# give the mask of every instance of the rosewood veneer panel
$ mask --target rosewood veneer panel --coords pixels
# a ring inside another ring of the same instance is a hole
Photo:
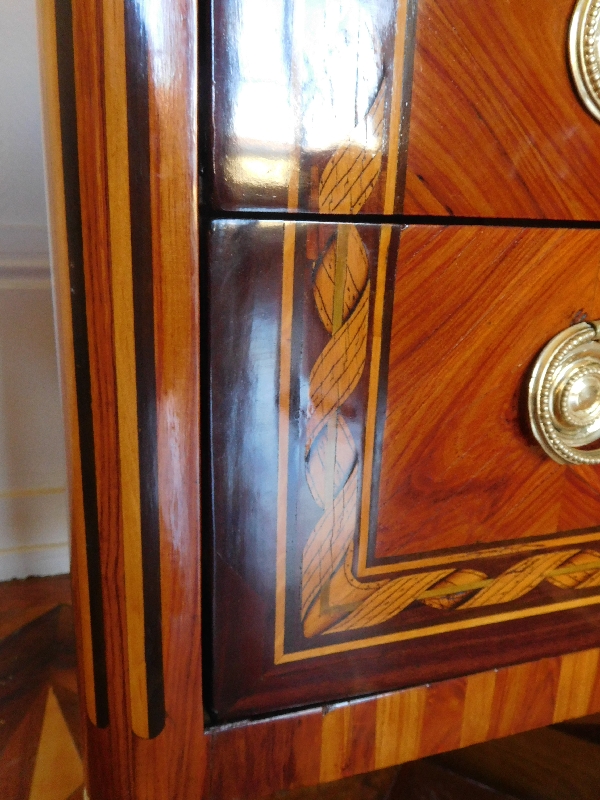
[[[382,449],[378,520],[371,557],[382,558],[542,535],[598,525],[600,485],[596,468],[567,470],[545,457],[528,430],[526,407],[526,380],[536,355],[553,335],[585,315],[592,320],[600,313],[597,296],[597,250],[600,238],[596,231],[543,230],[469,227],[439,229],[411,227],[402,233],[391,320],[386,415]]]
[[[476,3],[466,0],[419,0],[415,48],[406,187],[403,209],[406,214],[597,220],[600,215],[600,125],[585,110],[576,97],[570,78],[567,57],[567,31],[574,3],[570,0],[516,2],[500,0]]]

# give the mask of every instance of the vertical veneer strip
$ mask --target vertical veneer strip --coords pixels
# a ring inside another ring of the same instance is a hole
[[[42,57],[47,76],[45,90],[50,194],[55,246],[64,382],[70,414],[70,446],[76,447],[71,468],[75,604],[82,672],[88,715],[87,787],[91,798],[181,799],[202,794],[204,756],[199,615],[199,435],[197,145],[197,33],[195,0],[151,3],[122,0],[55,0],[40,4]],[[169,718],[166,732],[163,652],[169,671]],[[167,87],[155,68],[169,58],[172,69]],[[159,19],[168,36],[155,42],[152,21]],[[169,620],[161,613],[166,598]],[[99,661],[96,635],[103,646]],[[93,480],[86,496],[86,478]],[[132,146],[132,129],[139,147]]]
[[[350,736],[351,712],[350,704],[346,704],[331,710],[324,715],[322,722],[322,731],[320,771],[320,782],[326,782],[336,780],[342,777],[345,758]]]
[[[496,682],[496,671],[489,671],[472,675],[467,678],[464,708],[461,727],[460,746],[462,747],[486,741],[492,717],[493,700]]]
[[[93,723],[106,728],[109,720],[103,598],[100,555],[100,535],[93,411],[91,370],[84,270],[84,250],[80,188],[80,165],[78,135],[78,117],[75,82],[75,60],[71,0],[56,0],[55,7],[58,89],[60,113],[64,199],[70,285],[70,298],[75,381],[77,398],[77,439],[72,445],[79,448],[79,454],[73,458],[74,469],[72,490],[76,507],[79,472],[75,464],[80,463],[83,521],[85,541],[79,535],[77,521],[79,514],[72,519],[82,619],[82,648],[88,713]]]
[[[131,245],[133,280],[133,298],[139,469],[140,480],[138,488],[141,516],[141,532],[143,543],[141,550],[144,618],[144,647],[146,670],[148,736],[154,737],[162,731],[165,721],[160,554],[160,529],[158,455],[153,264],[155,257],[155,242],[160,233],[153,228],[151,188],[151,155],[149,105],[149,75],[148,68],[149,48],[147,15],[153,13],[143,4],[127,2],[125,6],[125,71],[127,94],[127,111]],[[131,555],[135,560],[140,554],[136,549]]]
[[[110,743],[110,753],[119,755],[109,769],[99,758],[88,761],[88,780],[91,797],[128,797],[132,778],[128,667],[124,645],[127,640],[122,535],[120,469],[118,454],[118,431],[113,304],[112,298],[110,223],[109,219],[104,80],[104,54],[102,0],[82,0],[72,6],[76,104],[85,296],[90,362],[91,403],[97,494],[100,562],[102,581],[107,674],[107,689],[110,724],[106,737],[90,739],[90,751],[106,738]]]
[[[593,649],[576,653],[564,655],[561,659],[559,678],[553,717],[553,722],[559,722],[567,719],[585,716],[588,712],[594,687],[597,681],[600,650]]]
[[[593,694],[597,684],[598,649],[593,649],[556,658],[549,658],[377,696],[328,707],[270,719],[247,726],[228,726],[207,731],[206,738],[212,740],[215,772],[210,794],[211,800],[230,800],[231,783],[221,785],[222,777],[229,768],[231,754],[240,746],[231,739],[243,740],[243,761],[236,762],[240,769],[235,776],[236,797],[240,800],[253,800],[254,768],[264,755],[266,741],[282,742],[292,728],[310,724],[311,733],[320,751],[320,771],[318,776],[308,769],[300,782],[295,775],[294,786],[331,781],[373,769],[382,769],[442,752],[450,748],[467,746],[499,736],[522,732],[545,725],[565,714],[590,713],[598,709]],[[273,752],[268,775],[261,773],[262,794],[282,790],[281,770],[288,766],[291,752],[297,755],[294,742]],[[320,742],[313,729],[320,721]],[[583,689],[582,697],[577,694],[580,685]],[[302,755],[310,762],[308,753]]]
[[[63,346],[60,352],[65,427],[69,434],[70,446],[67,451],[69,466],[71,523],[72,579],[80,646],[86,714],[93,723],[97,723],[94,669],[94,652],[90,608],[89,578],[86,547],[86,531],[78,411],[72,319],[73,315],[69,269],[69,232],[66,203],[65,168],[63,148],[68,135],[61,113],[60,95],[65,94],[68,83],[60,82],[57,22],[57,9],[54,2],[38,6],[38,25],[40,49],[45,69],[41,73],[44,107],[44,130],[46,142],[46,161],[51,247],[54,279],[53,284],[59,336]],[[63,72],[71,59],[63,50]],[[77,158],[71,155],[70,163],[77,165]],[[68,28],[60,32],[64,35],[71,33]]]
[[[376,732],[374,745],[375,749],[375,768],[379,769],[417,759],[421,748],[421,739],[427,692],[427,686],[405,691],[384,695],[376,700]]]
[[[133,297],[127,118],[127,93],[125,79],[125,37],[123,0],[103,0],[104,27],[104,91],[106,114],[106,145],[111,253],[112,298],[114,313],[115,359],[121,495],[121,513],[123,537],[127,623],[127,638],[130,700],[133,732],[142,737],[149,737],[148,698],[144,631],[145,627],[139,461]]]
[[[488,731],[488,738],[500,738],[552,723],[559,680],[560,658],[546,658],[536,662],[528,662],[498,671],[496,681],[491,724]]]

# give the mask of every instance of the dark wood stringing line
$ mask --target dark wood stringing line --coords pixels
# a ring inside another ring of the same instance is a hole
[[[151,739],[161,733],[165,723],[161,591],[156,378],[154,329],[153,238],[159,232],[152,230],[148,54],[149,48],[145,24],[137,4],[125,2],[126,71],[131,235],[138,429],[145,647],[149,734]]]
[[[209,206],[213,190],[213,173],[211,167],[212,160],[211,127],[210,121],[212,118],[214,81],[213,74],[213,2],[200,3],[198,11],[199,20],[198,57],[198,107],[201,117],[198,127],[198,197],[200,213]]]
[[[403,212],[407,167],[413,80],[417,20],[418,0],[405,0],[408,4],[407,12],[405,38],[405,47],[403,71],[399,147],[394,204],[394,212],[399,215]]]
[[[57,41],[58,87],[60,102],[60,119],[70,283],[78,421],[82,479],[86,550],[87,556],[94,683],[97,724],[101,729],[109,725],[106,656],[99,536],[99,532],[90,368],[83,256],[83,245],[77,133],[77,117],[75,87],[72,9],[70,0],[56,0],[55,6]]]
[[[376,225],[421,226],[510,228],[586,230],[600,230],[600,221],[559,219],[538,219],[497,217],[493,218],[456,216],[422,215],[413,215],[398,213],[389,215],[377,214],[349,215],[345,214],[335,215],[301,211],[297,212],[262,211],[252,212],[241,211],[229,212],[216,210],[208,211],[204,209],[200,214],[201,219],[211,221],[224,219],[234,221],[248,221],[311,222],[336,224],[347,223],[355,225]]]
[[[379,491],[385,427],[387,412],[387,403],[389,368],[391,345],[391,337],[396,271],[401,243],[401,229],[395,226],[392,231],[387,261],[383,315],[383,321],[381,333],[381,347],[379,371],[379,381],[377,398],[375,432],[373,460],[370,493],[368,547],[367,559],[369,567],[373,561],[379,510]],[[361,479],[361,491],[358,497],[362,496],[362,476]]]
[[[284,634],[284,653],[291,652],[301,648],[305,640],[301,632],[299,610],[302,606],[301,593],[301,581],[297,579],[301,572],[301,549],[297,545],[298,533],[296,522],[300,481],[304,480],[304,451],[297,446],[302,437],[301,380],[301,367],[304,343],[304,332],[303,328],[305,299],[303,288],[305,270],[312,268],[305,255],[305,244],[306,227],[296,226],[296,245],[294,253],[294,282],[291,336],[289,423],[288,438],[289,442],[287,476],[288,476],[286,528],[288,545],[286,555],[286,592]],[[293,602],[289,602],[289,596],[292,592],[295,596]],[[290,540],[294,542],[293,548],[289,547]],[[276,374],[280,374],[279,362]],[[336,229],[332,227],[332,235]],[[294,553],[294,559],[289,556]]]
[[[205,713],[210,716],[215,705],[214,694],[215,645],[213,636],[217,629],[215,602],[216,580],[216,554],[215,501],[213,488],[214,462],[214,450],[211,445],[213,433],[211,386],[210,344],[211,338],[210,274],[206,266],[210,263],[211,241],[213,230],[209,222],[200,220],[199,233],[199,295],[200,371],[200,404],[202,419],[200,430],[200,489],[201,573],[201,631],[202,643],[201,650]]]

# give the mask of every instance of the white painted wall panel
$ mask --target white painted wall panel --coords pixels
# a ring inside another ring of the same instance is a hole
[[[0,226],[16,226],[17,231],[14,235],[19,237],[27,226],[44,229],[46,222],[42,144],[40,114],[40,91],[36,31],[35,0],[1,0],[0,5]]]
[[[35,0],[0,0],[0,581],[35,574],[55,574],[68,571],[68,519],[62,421],[57,373],[50,284],[42,146],[39,77],[36,31]]]
[[[51,293],[49,282],[23,281],[15,285],[0,279],[0,580],[27,574],[52,574],[47,571],[68,572],[68,516],[62,418],[60,403],[53,324]]]
[[[63,437],[53,324],[51,292],[49,285],[45,288],[4,289],[0,280],[0,493],[15,488],[51,487],[64,485],[65,470]]]

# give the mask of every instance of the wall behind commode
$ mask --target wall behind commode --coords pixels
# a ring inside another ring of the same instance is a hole
[[[69,571],[68,522],[63,434],[53,325],[44,182],[35,6],[35,0],[1,0],[0,5],[0,580],[36,575],[58,574]]]

